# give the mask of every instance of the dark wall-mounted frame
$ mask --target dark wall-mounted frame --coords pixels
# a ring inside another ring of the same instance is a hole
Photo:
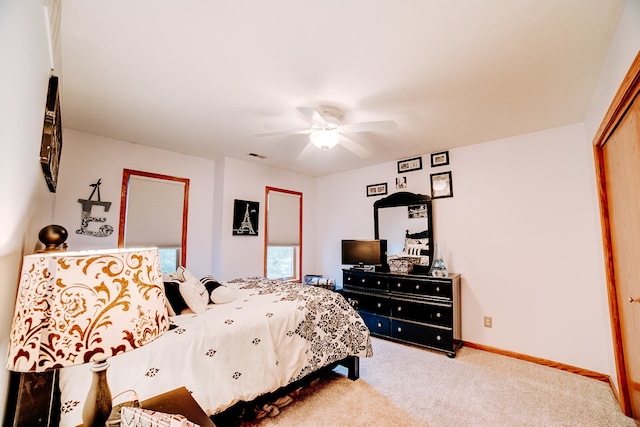
[[[46,102],[40,154],[40,162],[47,185],[50,191],[55,193],[57,185],[59,165],[62,146],[62,128],[60,107],[58,77],[52,75],[49,79],[47,98]]]
[[[453,197],[453,192],[452,177],[451,170],[446,172],[430,174],[431,182],[431,199]]]
[[[241,235],[258,236],[259,202],[234,199],[233,229],[232,235]]]
[[[413,158],[399,161],[398,161],[397,165],[398,173],[403,173],[422,169],[422,157]]]
[[[387,183],[378,183],[380,184],[367,185],[366,189],[367,197],[375,196],[386,195],[388,190],[387,187]]]
[[[449,153],[448,151],[445,151],[441,152],[433,153],[429,156],[431,156],[431,166],[434,167],[440,166],[449,165]]]

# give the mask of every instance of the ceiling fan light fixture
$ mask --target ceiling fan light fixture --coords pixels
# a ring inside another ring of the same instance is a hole
[[[327,150],[332,148],[338,144],[340,139],[340,135],[337,129],[319,129],[317,130],[313,130],[310,134],[310,140],[312,144],[319,148],[323,150]]]

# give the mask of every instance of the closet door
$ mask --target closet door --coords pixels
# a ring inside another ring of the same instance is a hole
[[[602,216],[611,314],[622,410],[628,415],[640,420],[640,101],[638,93],[640,86],[640,58],[639,54],[612,105],[596,140],[596,160],[598,167]]]

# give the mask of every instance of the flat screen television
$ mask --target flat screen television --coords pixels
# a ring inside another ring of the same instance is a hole
[[[342,240],[342,265],[351,265],[359,267],[372,266],[383,266],[387,264],[387,240]]]

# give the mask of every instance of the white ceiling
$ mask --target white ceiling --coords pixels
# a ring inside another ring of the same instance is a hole
[[[65,128],[212,159],[227,156],[315,176],[333,173],[583,121],[605,56],[626,1],[622,0],[289,0],[111,0],[107,1],[63,0],[61,32],[62,64],[55,67],[63,77],[62,118]],[[363,160],[340,146],[328,151],[315,150],[308,159],[296,162],[296,157],[309,141],[306,135],[255,137],[256,132],[305,128],[308,123],[296,106],[336,105],[344,111],[344,123],[394,119],[398,130],[351,134],[351,138],[375,153]],[[266,159],[251,157],[249,153],[264,155]]]

